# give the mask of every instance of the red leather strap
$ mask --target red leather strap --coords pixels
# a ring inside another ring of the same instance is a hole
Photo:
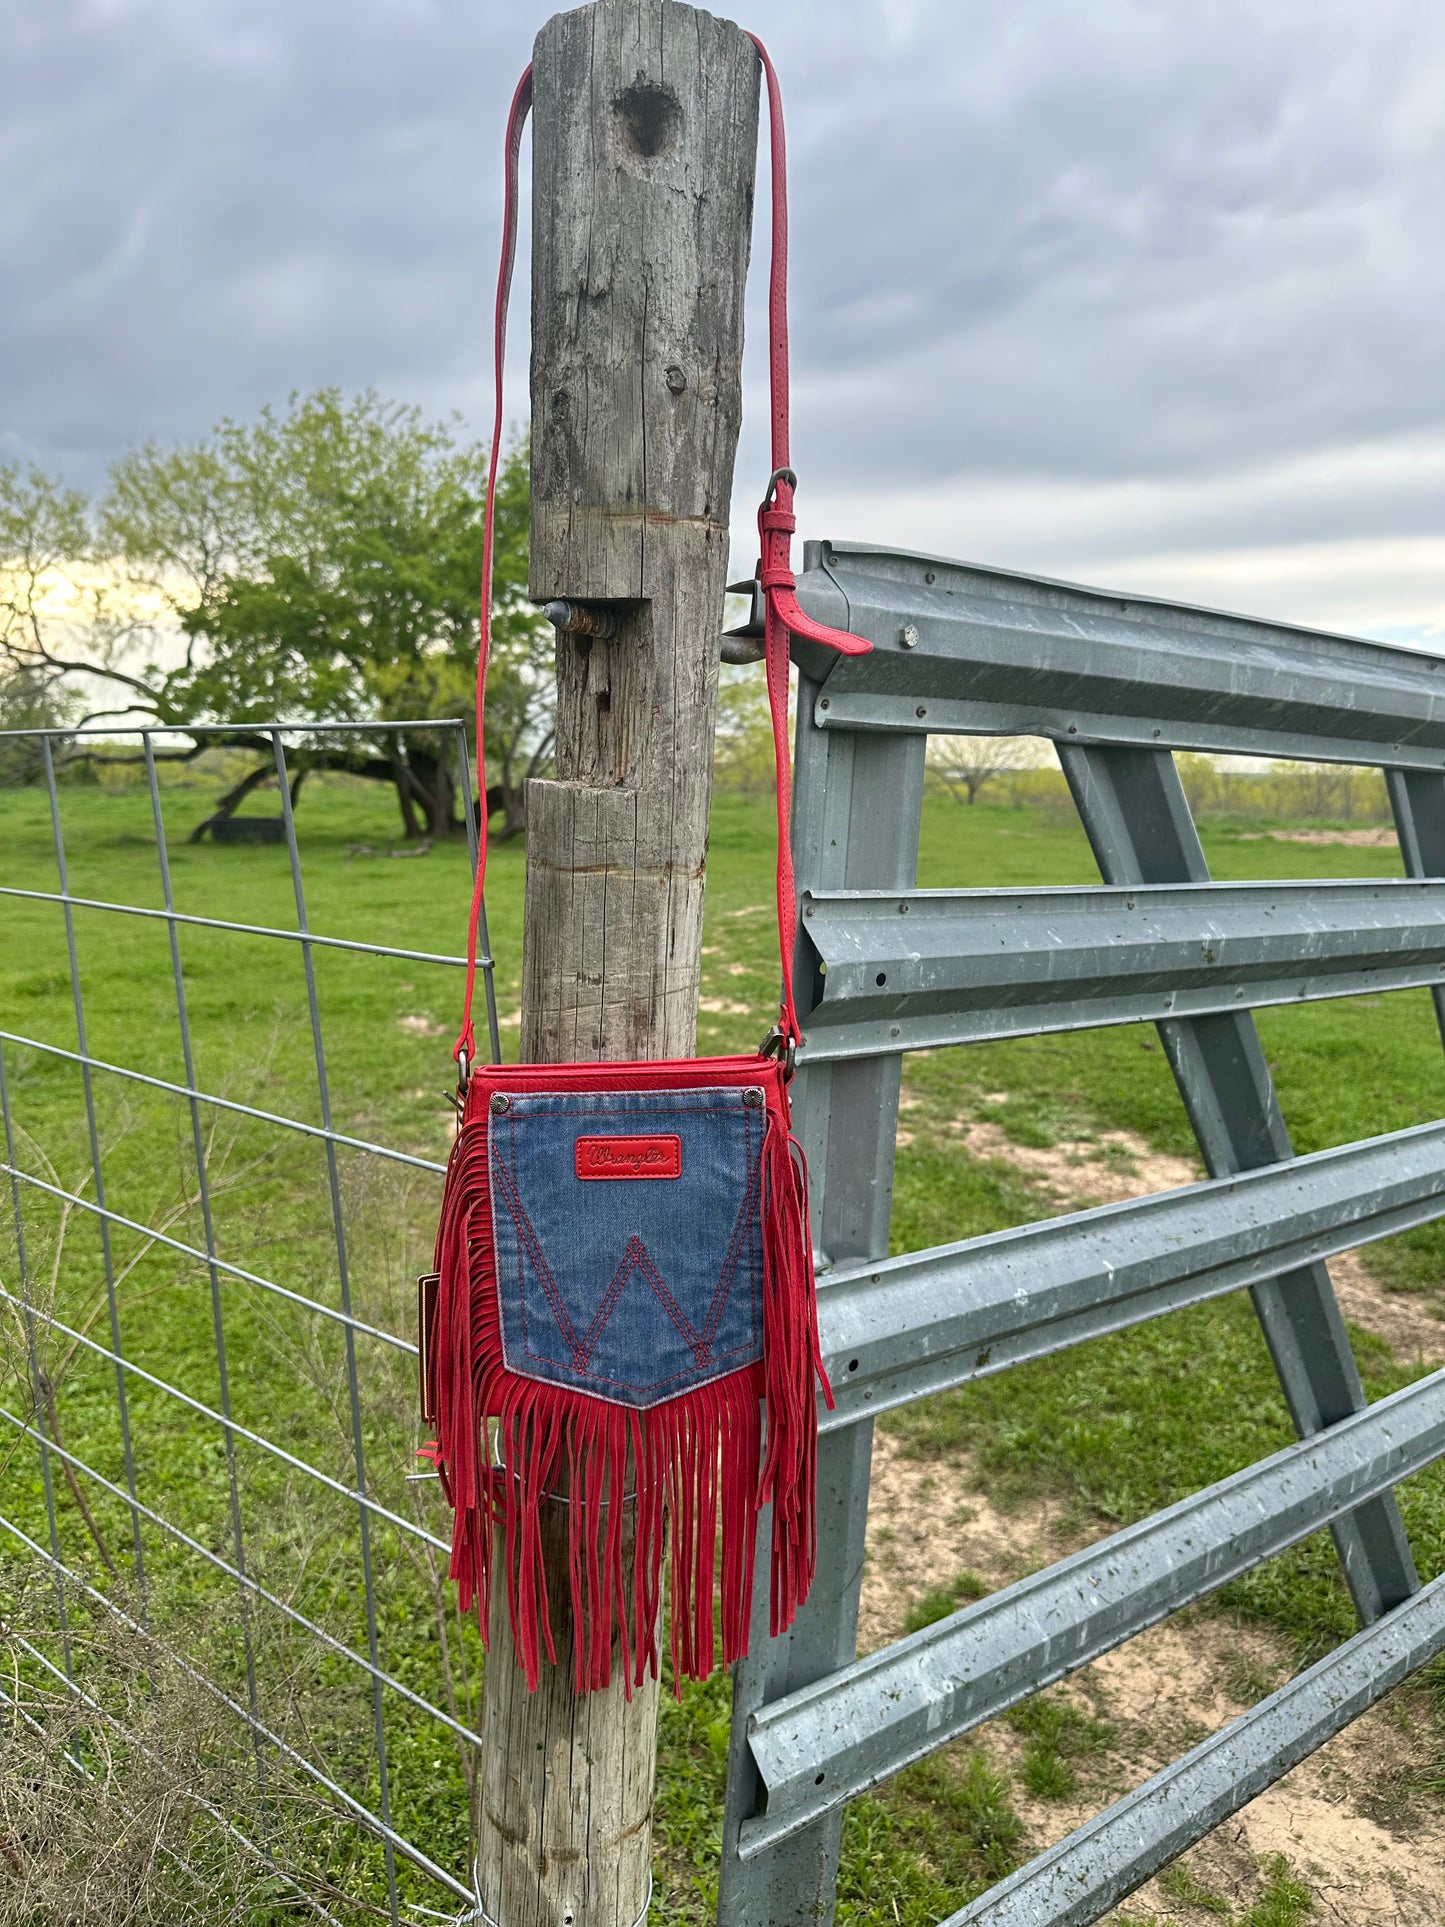
[[[849,654],[866,653],[872,645],[864,639],[815,623],[797,605],[791,561],[791,537],[797,524],[793,511],[796,477],[790,465],[790,418],[787,277],[788,221],[785,135],[780,88],[775,70],[761,39],[750,33],[767,81],[771,148],[771,256],[769,290],[769,354],[772,475],[757,515],[760,541],[759,581],[765,597],[765,659],[775,754],[778,847],[776,889],[782,988],[780,1029],[786,1046],[797,1044],[799,1029],[793,991],[793,947],[797,915],[790,832],[791,765],[787,721],[791,635]]]
[[[452,1053],[458,1065],[460,1086],[465,1087],[476,1053],[472,1014],[478,953],[478,939],[488,851],[488,820],[484,741],[485,689],[490,646],[494,548],[495,499],[503,428],[503,373],[508,302],[515,259],[518,217],[517,185],[521,140],[533,93],[533,71],[529,64],[516,86],[507,121],[504,178],[504,230],[494,313],[494,415],[485,495],[478,659],[475,699],[475,741],[477,800],[479,815],[478,854],[469,919],[462,1028]]]
[[[797,604],[791,558],[796,478],[789,464],[789,385],[786,144],[779,82],[765,47],[750,33],[767,81],[772,171],[772,221],[769,296],[769,354],[772,473],[757,517],[760,541],[759,581],[765,598],[765,663],[775,757],[777,836],[776,892],[782,988],[779,1034],[789,1052],[799,1036],[793,986],[793,947],[797,912],[790,839],[791,764],[788,731],[790,635],[851,655],[869,652],[871,644],[865,639],[814,622]],[[485,504],[481,612],[476,704],[477,785],[480,808],[479,852],[469,926],[463,1025],[454,1050],[464,1084],[476,1056],[472,1017],[479,923],[487,857],[487,821],[483,731],[485,682],[489,649],[495,493],[501,442],[506,311],[515,257],[518,159],[523,126],[533,98],[530,66],[517,86],[507,124],[504,232],[494,324],[494,419]]]

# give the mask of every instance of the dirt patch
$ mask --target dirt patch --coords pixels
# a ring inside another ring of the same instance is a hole
[[[1327,1262],[1338,1300],[1346,1319],[1384,1340],[1400,1364],[1435,1367],[1445,1362],[1445,1325],[1422,1301],[1407,1294],[1386,1291],[1369,1272],[1358,1250],[1333,1255]]]
[[[1201,1889],[1237,1909],[1259,1897],[1261,1862],[1280,1854],[1315,1893],[1313,1921],[1347,1927],[1438,1927],[1445,1918],[1445,1827],[1439,1813],[1423,1806],[1415,1784],[1428,1765],[1427,1744],[1398,1696],[1372,1709],[1204,1840],[1180,1864]],[[1118,1762],[1128,1773],[1149,1760],[1151,1772],[1174,1756],[1174,1748],[1158,1745],[1170,1728],[1214,1731],[1254,1702],[1258,1688],[1274,1689],[1289,1673],[1287,1648],[1260,1629],[1192,1616],[1191,1623],[1159,1626],[1081,1675],[1079,1689],[1120,1718]],[[1185,1898],[1187,1888],[1177,1875],[1150,1882],[1107,1919],[1118,1923],[1154,1919],[1202,1926],[1220,1915]]]
[[[1050,1194],[1062,1212],[1115,1202],[1196,1183],[1205,1175],[1196,1160],[1154,1152],[1143,1138],[1127,1131],[1108,1131],[1086,1140],[1062,1140],[1047,1148],[1013,1144],[1001,1127],[985,1119],[958,1126],[965,1149],[977,1159],[1001,1158]]]
[[[1374,827],[1343,830],[1314,830],[1242,832],[1239,839],[1245,841],[1268,840],[1309,845],[1335,845],[1376,848],[1398,848],[1398,837],[1394,830],[1381,826]]]
[[[1328,1927],[1440,1927],[1445,1920],[1445,1817],[1423,1806],[1415,1785],[1427,1765],[1428,1743],[1398,1695],[1365,1715],[1209,1836],[1180,1863],[1215,1907],[1192,1904],[1179,1873],[1152,1882],[1106,1918],[1117,1926],[1149,1920],[1187,1927],[1217,1927],[1223,1903],[1232,1917],[1258,1900],[1266,1884],[1261,1862],[1281,1853],[1317,1896],[1314,1920]],[[1263,1628],[1194,1610],[1150,1629],[1053,1689],[1090,1720],[1107,1722],[1111,1736],[1078,1770],[1078,1789],[1061,1800],[1032,1797],[1021,1775],[1026,1740],[1002,1720],[974,1735],[996,1766],[1007,1772],[1032,1853],[1042,1851],[1284,1683],[1292,1672],[1289,1642]],[[975,1486],[971,1461],[910,1461],[894,1438],[880,1431],[876,1441],[858,1649],[869,1652],[902,1636],[910,1610],[966,1573],[993,1591],[1089,1542],[1100,1531],[1041,1499],[1005,1512]]]
[[[1063,1140],[1051,1147],[1020,1146],[1010,1141],[1001,1127],[985,1119],[954,1125],[967,1152],[981,1159],[1002,1159],[1046,1193],[1058,1212],[1069,1212],[1197,1183],[1206,1175],[1195,1160],[1154,1152],[1144,1139],[1127,1131],[1102,1132],[1090,1140]],[[1403,1364],[1445,1364],[1445,1325],[1421,1301],[1405,1294],[1387,1292],[1371,1275],[1357,1251],[1337,1254],[1327,1262],[1345,1318],[1383,1340]]]
[[[895,1437],[881,1431],[876,1434],[872,1462],[867,1548],[860,1609],[859,1652],[872,1651],[901,1637],[909,1610],[928,1594],[953,1583],[962,1572],[976,1574],[991,1592],[1056,1560],[1102,1533],[1067,1519],[1061,1508],[1040,1500],[1002,1512],[984,1492],[973,1489],[971,1463],[922,1462],[907,1458]]]

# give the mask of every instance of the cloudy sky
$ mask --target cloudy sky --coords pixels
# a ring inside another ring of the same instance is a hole
[[[1445,646],[1445,7],[1433,0],[760,0],[743,20],[764,30],[784,79],[793,152],[795,443],[806,532],[879,541]],[[482,424],[502,115],[545,9],[517,0],[5,0],[0,9],[0,260],[0,458],[33,459],[89,488],[133,441],[185,439],[300,387],[367,385]],[[766,468],[761,316],[754,302],[737,524],[742,525]],[[525,353],[518,344],[513,407],[525,410]]]

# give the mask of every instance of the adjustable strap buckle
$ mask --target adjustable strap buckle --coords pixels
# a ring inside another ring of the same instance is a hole
[[[782,1065],[785,1081],[790,1083],[795,1073],[797,1041],[780,1023],[776,1023],[768,1032],[760,1047],[760,1056],[777,1058]]]
[[[775,562],[775,558],[768,553],[768,549],[779,549],[782,568],[787,568],[788,539],[795,532],[797,524],[792,505],[792,492],[796,487],[796,476],[790,468],[778,468],[773,471],[758,512],[758,527],[765,546],[764,565]],[[789,502],[783,503],[777,491],[785,484],[789,490]],[[769,587],[767,573],[763,573],[763,587]]]

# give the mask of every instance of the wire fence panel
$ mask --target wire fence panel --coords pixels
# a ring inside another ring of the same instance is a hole
[[[189,1796],[259,1861],[276,1897],[304,1898],[323,1918],[448,1919],[471,1897],[469,1823],[480,1646],[446,1582],[450,1516],[418,1457],[414,1280],[427,1266],[452,1117],[438,1072],[459,990],[461,914],[477,838],[462,725],[430,723],[246,729],[265,743],[271,781],[222,843],[197,841],[202,796],[222,785],[231,731],[23,732],[28,783],[5,794],[4,920],[10,989],[0,1023],[0,1098],[7,1191],[0,1249],[4,1376],[0,1412],[0,1580],[21,1673],[5,1692],[8,1713],[34,1727],[36,1699],[62,1684],[77,1723],[69,1756],[77,1776],[95,1777],[96,1734],[115,1731],[135,1762],[160,1757],[178,1736],[138,1730],[173,1687],[178,1720],[213,1734]],[[467,835],[439,847],[388,848],[390,788],[407,782],[409,744],[447,758]],[[484,925],[485,997],[493,1056],[501,1054],[494,984]],[[371,859],[429,854],[422,870]]]

